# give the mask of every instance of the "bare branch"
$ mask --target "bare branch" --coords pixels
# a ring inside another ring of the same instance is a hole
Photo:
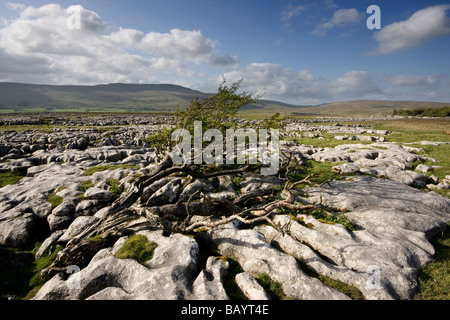
[[[234,213],[239,213],[243,211],[243,209],[234,203],[226,199],[214,199],[207,195],[203,194],[202,193],[202,197],[211,203],[216,203],[221,205],[229,210]]]
[[[263,196],[269,194],[273,192],[273,189],[271,188],[267,188],[265,189],[261,189],[250,191],[246,193],[241,195],[232,202],[235,204],[241,206],[245,204],[248,200],[259,196]]]
[[[187,216],[183,224],[182,228],[185,229],[186,226],[191,217],[190,211],[189,209],[189,205],[192,199],[193,198],[200,192],[198,191],[197,191],[191,195],[186,203],[185,207],[186,209]]]

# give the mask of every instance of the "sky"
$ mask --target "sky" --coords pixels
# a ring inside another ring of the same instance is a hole
[[[91,85],[111,83],[171,83],[210,93],[216,92],[219,84],[225,79],[228,84],[243,79],[242,90],[260,95],[264,98],[299,105],[315,105],[337,101],[358,100],[409,100],[450,102],[450,1],[378,0],[320,0],[316,1],[284,0],[65,0],[44,1],[0,1],[0,82],[17,82],[38,84]],[[372,4],[379,7],[379,15],[368,9]],[[376,22],[380,22],[380,29],[368,28]]]

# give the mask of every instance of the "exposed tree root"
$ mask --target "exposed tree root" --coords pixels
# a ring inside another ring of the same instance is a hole
[[[263,221],[267,222],[279,231],[283,232],[281,228],[273,222],[271,216],[279,212],[281,208],[297,211],[312,211],[319,207],[314,205],[299,205],[294,203],[294,198],[291,190],[300,183],[310,183],[309,177],[295,183],[288,179],[281,194],[284,199],[272,202],[261,198],[274,193],[273,188],[261,189],[244,193],[232,201],[225,199],[214,199],[204,193],[198,192],[191,195],[188,200],[161,206],[148,207],[139,201],[145,189],[155,182],[164,178],[180,176],[188,177],[182,189],[186,187],[197,179],[207,179],[224,175],[235,175],[253,171],[260,168],[260,166],[245,166],[231,170],[216,171],[205,173],[196,171],[194,166],[175,166],[169,157],[165,157],[153,174],[141,177],[134,183],[127,193],[114,202],[111,206],[104,210],[103,215],[93,224],[68,242],[64,250],[59,253],[53,264],[42,272],[43,277],[48,277],[61,269],[61,265],[76,264],[91,257],[103,247],[102,240],[111,239],[115,240],[129,233],[131,229],[141,227],[155,227],[169,232],[190,233],[200,228],[214,228],[237,220],[245,224],[252,224]],[[208,220],[191,222],[193,216],[214,217]],[[259,198],[260,207],[256,208],[248,203]],[[291,159],[285,161],[281,169],[286,171]],[[197,196],[201,201],[193,201]]]

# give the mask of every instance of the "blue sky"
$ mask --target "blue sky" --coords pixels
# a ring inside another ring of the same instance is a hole
[[[224,76],[230,82],[243,79],[243,89],[264,93],[264,98],[296,104],[317,104],[336,101],[364,99],[450,101],[450,1],[414,1],[394,0],[348,1],[330,0],[308,1],[280,0],[175,0],[153,1],[149,0],[29,1],[0,1],[0,81],[55,84],[93,84],[118,82],[137,83],[173,83],[207,92],[214,92]],[[377,5],[381,11],[381,30],[368,30],[366,20],[371,16],[365,12],[370,5]],[[73,18],[79,18],[79,24],[69,27],[66,21],[78,22]]]

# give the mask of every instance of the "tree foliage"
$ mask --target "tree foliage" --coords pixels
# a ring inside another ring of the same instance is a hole
[[[194,132],[194,121],[202,121],[202,128],[203,132],[212,128],[220,130],[224,133],[227,128],[237,128],[234,119],[238,112],[242,107],[258,101],[253,92],[249,94],[245,92],[238,93],[243,80],[234,83],[230,86],[227,86],[224,80],[219,87],[217,94],[204,98],[195,97],[185,111],[177,110],[175,120],[175,128],[163,128],[158,133],[142,140],[148,143],[159,152],[162,153],[175,144],[171,140],[171,134],[176,129],[187,129],[192,135]]]
[[[265,118],[262,122],[260,126],[261,128],[266,129],[282,129],[284,126],[286,121],[286,117],[282,117],[280,113],[278,111],[277,113],[271,116]]]
[[[436,108],[420,108],[408,110],[394,110],[393,115],[404,116],[408,116],[429,117],[449,117],[450,115],[450,106],[446,106],[448,107]]]
[[[225,84],[225,81],[219,86],[217,94],[204,98],[195,98],[190,104],[186,110],[182,112],[177,112],[176,123],[177,128],[186,129],[193,133],[194,121],[201,121],[203,125],[203,131],[213,128],[223,131],[229,128],[235,127],[234,118],[240,109],[244,106],[256,102],[256,98],[253,97],[253,93],[248,94],[244,92],[239,95],[238,91],[242,83],[242,80],[231,85],[230,87]]]

